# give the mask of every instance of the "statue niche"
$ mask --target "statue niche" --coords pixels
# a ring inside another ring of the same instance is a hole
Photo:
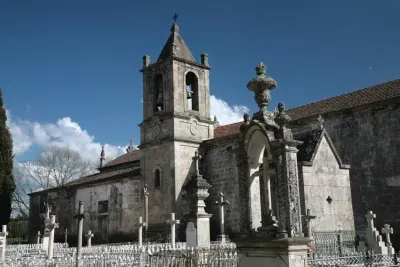
[[[247,140],[247,151],[249,171],[249,209],[251,224],[251,228],[254,231],[276,231],[277,227],[277,222],[274,215],[276,214],[276,208],[275,175],[274,177],[275,169],[271,163],[270,165],[271,160],[269,143],[268,139],[258,126],[254,125],[252,130],[248,131],[249,134]]]

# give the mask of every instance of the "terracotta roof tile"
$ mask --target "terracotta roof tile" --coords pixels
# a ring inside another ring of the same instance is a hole
[[[316,102],[293,108],[287,111],[293,120],[297,120],[310,117],[321,115],[328,113],[351,108],[397,97],[400,97],[400,79],[387,82],[356,91],[340,95]]]
[[[140,151],[138,150],[136,150],[129,153],[127,153],[118,157],[113,160],[110,161],[103,166],[103,168],[106,167],[112,166],[129,162],[140,160]]]
[[[64,186],[74,186],[88,183],[100,181],[109,178],[116,176],[123,175],[128,175],[136,170],[140,170],[140,166],[135,166],[137,167],[133,167],[122,169],[111,171],[107,171],[101,172],[91,175],[82,177],[76,180],[64,184]]]
[[[287,110],[288,116],[289,114],[293,121],[301,119],[311,117],[355,107],[389,99],[397,97],[400,97],[400,79],[387,82],[356,91],[312,103],[297,107]],[[235,134],[240,132],[240,126],[244,123],[242,122],[235,123],[217,127],[214,131],[214,137],[216,138]]]
[[[235,134],[240,132],[240,126],[245,122],[238,122],[236,123],[230,124],[216,127],[214,130],[214,138],[216,138],[230,135]]]

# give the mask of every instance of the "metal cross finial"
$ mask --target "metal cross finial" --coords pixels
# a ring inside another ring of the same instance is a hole
[[[179,16],[176,12],[173,17],[174,22],[175,24]]]

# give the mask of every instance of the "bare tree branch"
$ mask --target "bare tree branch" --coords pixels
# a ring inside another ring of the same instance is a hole
[[[38,190],[42,190],[62,186],[71,181],[90,174],[94,172],[94,168],[89,161],[83,159],[79,153],[68,148],[64,148],[55,146],[50,146],[38,156],[36,160],[32,162],[21,163],[18,168],[14,168],[15,172],[15,180],[17,189],[14,194],[13,206],[14,210],[23,216],[27,216],[29,209],[29,198],[27,194]]]

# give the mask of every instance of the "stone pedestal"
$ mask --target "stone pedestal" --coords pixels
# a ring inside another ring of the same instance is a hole
[[[250,238],[242,239],[236,241],[239,260],[239,267],[249,267],[247,266],[256,267],[304,267],[308,266],[307,261],[308,244],[313,240],[309,238],[286,238],[271,240],[266,240],[262,238]]]
[[[217,241],[222,242],[220,243],[225,243],[229,241],[229,236],[224,234],[219,235],[217,237]]]

